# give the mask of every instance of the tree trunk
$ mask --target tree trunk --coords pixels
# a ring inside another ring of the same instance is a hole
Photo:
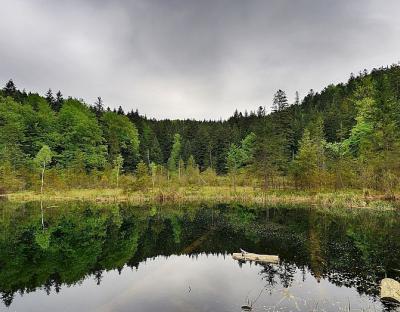
[[[44,161],[43,164],[43,165],[41,177],[41,196],[43,193],[44,179],[45,167],[46,165]]]
[[[236,172],[234,172],[233,179],[234,192],[236,193]]]
[[[42,231],[44,231],[44,215],[43,206],[43,202],[41,199],[40,203],[41,209],[41,219],[42,227]]]

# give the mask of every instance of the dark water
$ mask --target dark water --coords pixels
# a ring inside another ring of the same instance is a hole
[[[267,208],[263,207],[245,207],[238,205],[154,207],[135,207],[124,204],[100,206],[88,203],[44,204],[43,216],[38,203],[19,205],[5,202],[0,204],[0,311],[241,311],[242,305],[251,305],[254,311],[395,311],[399,307],[381,301],[379,297],[379,282],[384,276],[400,280],[400,216],[398,212],[346,211],[330,211],[300,207]],[[239,251],[239,247],[257,253],[280,255],[280,265],[263,265],[252,263],[240,263],[232,259],[230,253]]]

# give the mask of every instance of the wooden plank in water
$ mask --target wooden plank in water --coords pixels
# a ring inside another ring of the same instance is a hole
[[[393,279],[389,278],[384,278],[381,282],[381,290],[380,295],[381,299],[393,301],[400,302],[400,283]]]
[[[278,264],[279,262],[279,256],[273,255],[263,255],[252,253],[233,253],[232,255],[233,259],[243,261],[253,261],[263,263],[267,263]]]

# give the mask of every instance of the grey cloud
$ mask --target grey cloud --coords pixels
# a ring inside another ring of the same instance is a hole
[[[61,89],[64,94],[83,98],[90,104],[100,94],[111,108],[122,104],[125,110],[136,109],[151,117],[164,118],[226,118],[237,108],[241,110],[255,109],[260,105],[270,105],[274,91],[279,88],[286,90],[290,98],[297,89],[303,96],[311,88],[318,90],[332,82],[345,81],[351,72],[399,61],[400,43],[399,39],[400,21],[396,15],[400,8],[398,0],[381,1],[377,0],[333,1],[243,0],[184,0],[84,1],[16,0],[3,3],[0,15],[0,82],[13,78],[19,87],[44,93],[47,88]]]

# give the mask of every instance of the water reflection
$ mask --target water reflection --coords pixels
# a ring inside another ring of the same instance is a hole
[[[386,276],[399,280],[400,256],[400,218],[397,212],[378,213],[365,211],[346,213],[330,212],[298,207],[267,208],[234,206],[134,207],[119,205],[98,206],[87,203],[71,203],[55,206],[32,203],[21,205],[2,203],[0,224],[2,231],[0,242],[0,291],[4,305],[0,309],[27,310],[88,311],[240,311],[242,305],[250,306],[256,311],[298,310],[303,311],[337,311],[348,307],[394,310],[395,306],[381,305],[378,296],[380,279]],[[281,259],[280,265],[258,265],[234,261],[229,255],[240,248],[263,254],[278,254]]]

